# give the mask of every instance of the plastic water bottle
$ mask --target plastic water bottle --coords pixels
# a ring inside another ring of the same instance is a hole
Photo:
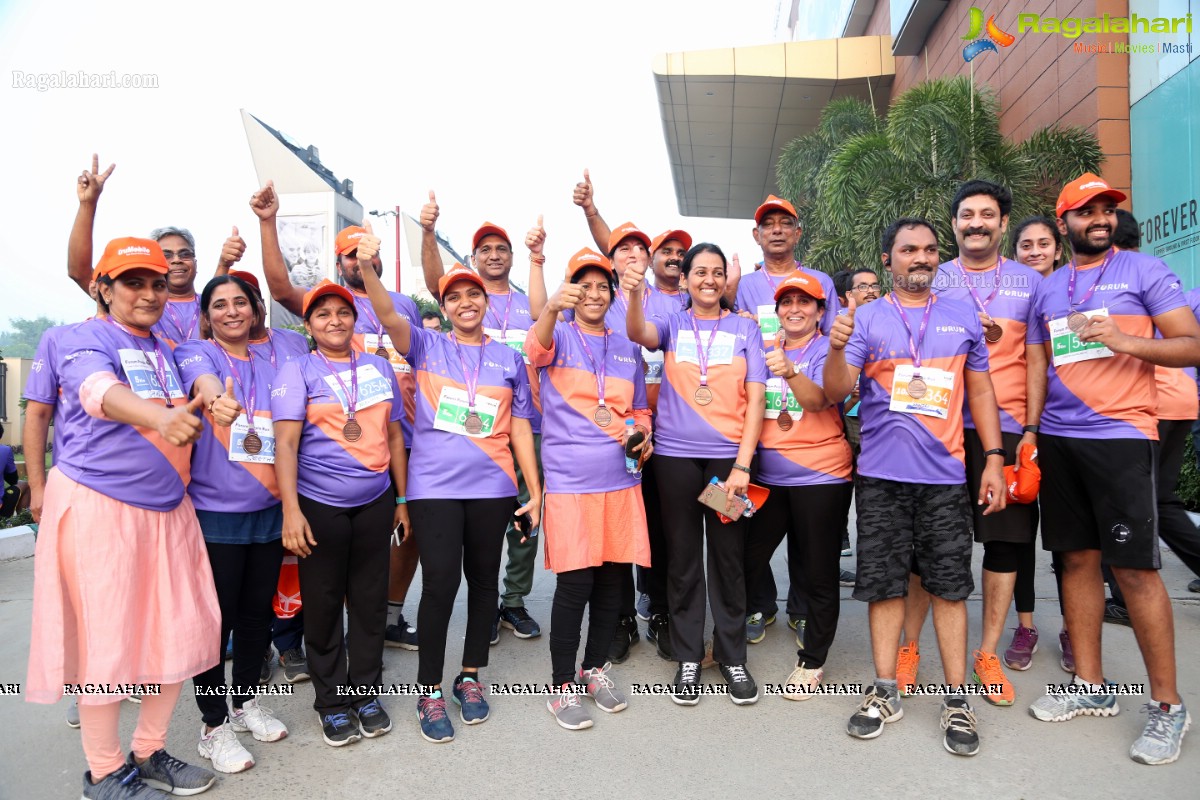
[[[632,451],[632,447],[637,446],[640,442],[644,441],[644,434],[640,431],[635,430],[635,421],[631,418],[625,419],[625,466],[627,473],[640,477],[641,473],[639,465],[639,458],[637,453]]]

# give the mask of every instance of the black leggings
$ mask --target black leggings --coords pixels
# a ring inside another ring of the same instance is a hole
[[[630,574],[630,564],[606,562],[599,566],[567,571],[558,574],[552,609],[550,639],[553,685],[558,686],[573,681],[585,605],[589,607],[589,627],[582,665],[585,670],[605,665],[607,653],[616,631],[623,579]]]
[[[767,584],[763,576],[771,570],[770,560],[786,533],[789,571],[795,564],[802,572],[808,609],[803,648],[798,651],[798,656],[808,668],[823,667],[836,634],[840,611],[840,595],[839,582],[842,523],[848,512],[854,487],[848,483],[788,487],[770,486],[771,496],[750,520],[745,553],[746,584],[752,591]],[[773,606],[775,597],[759,598],[750,597],[749,609],[770,602]]]
[[[1000,541],[984,542],[983,569],[997,573],[1016,573],[1016,581],[1014,595],[1016,610],[1021,613],[1033,613],[1035,603],[1034,576],[1036,568],[1036,557],[1037,543],[1035,538],[1026,543],[1019,543]]]
[[[422,590],[418,613],[418,627],[421,639],[419,654],[418,682],[425,686],[441,685],[443,675],[448,628],[456,595],[463,575],[467,582],[467,621],[462,662],[464,667],[479,668],[487,666],[492,627],[498,608],[499,595],[497,582],[505,533],[514,510],[515,496],[501,498],[458,500],[414,500],[410,502],[410,517],[416,537],[422,574]]]
[[[643,465],[642,478],[642,495],[646,514],[652,567],[637,567],[637,590],[649,596],[651,614],[669,614],[669,608],[667,594],[667,578],[669,567],[668,553],[662,519],[662,508],[656,475],[656,461],[652,457]]]
[[[281,540],[271,542],[245,545],[206,543],[222,617],[220,647],[222,656],[231,631],[234,633],[231,701],[234,708],[239,709],[252,697],[251,692],[258,684],[264,655],[271,643],[271,626],[275,619],[272,605],[283,555]],[[205,725],[213,727],[221,725],[228,714],[225,695],[216,693],[225,683],[224,659],[192,679],[196,688],[196,702]],[[200,693],[203,688],[213,693]]]
[[[299,560],[299,575],[304,617],[304,636],[309,670],[314,689],[314,707],[320,715],[343,712],[375,700],[375,692],[357,687],[379,687],[382,682],[382,661],[387,611],[390,541],[395,504],[391,491],[386,491],[367,504],[346,508],[331,506],[299,495],[299,504],[317,542],[310,555]],[[356,686],[355,696],[338,695],[337,688]],[[344,635],[343,612],[348,618],[348,635]]]
[[[744,554],[747,520],[743,518],[727,524],[718,520],[716,512],[696,500],[713,476],[723,481],[730,475],[735,458],[686,458],[657,455],[656,474],[662,506],[663,527],[669,552],[668,585],[672,651],[678,661],[699,662],[703,660],[706,595],[712,609],[714,628],[713,657],[722,664],[742,665],[746,664]]]

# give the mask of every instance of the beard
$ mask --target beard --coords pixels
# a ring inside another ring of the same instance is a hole
[[[1088,231],[1086,228],[1081,234],[1077,234],[1068,228],[1068,239],[1073,252],[1086,255],[1098,255],[1104,253],[1110,249],[1112,245],[1112,232],[1109,228],[1108,235],[1103,244],[1099,244],[1092,241],[1088,238]]]

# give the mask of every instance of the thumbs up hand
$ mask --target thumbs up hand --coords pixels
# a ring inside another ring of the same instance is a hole
[[[787,379],[793,376],[793,365],[784,352],[785,340],[785,333],[781,329],[777,335],[773,349],[766,353],[765,361],[766,365],[773,375]]]
[[[359,268],[361,269],[364,263],[370,264],[380,251],[381,243],[381,239],[373,234],[371,223],[364,219],[361,226],[365,232],[358,241],[356,256],[359,262]]]
[[[854,329],[854,317],[857,303],[853,296],[848,293],[848,305],[844,308],[845,313],[835,317],[829,336],[831,348],[837,350],[844,349]]]
[[[185,446],[198,440],[203,430],[202,422],[195,414],[203,406],[203,397],[198,393],[187,405],[161,409],[162,413],[157,426],[157,430],[164,440],[175,446]]]
[[[224,242],[219,258],[219,267],[225,269],[229,269],[241,259],[245,252],[246,248],[246,242],[240,237],[237,226],[233,226],[231,235]]]
[[[234,381],[232,377],[226,377],[224,394],[216,396],[210,405],[209,411],[214,423],[223,427],[230,427],[244,409],[238,401],[234,392]]]
[[[527,233],[525,240],[526,246],[533,255],[542,255],[546,238],[546,232],[543,225],[543,215],[539,214],[536,225]]]
[[[590,179],[589,171],[585,168],[583,172],[583,180],[575,185],[573,196],[573,202],[584,210],[585,214],[590,215],[595,214],[595,209],[593,197],[594,193],[592,183]]]
[[[439,216],[439,207],[437,203],[434,191],[430,190],[428,194],[428,202],[422,206],[419,219],[420,224],[425,232],[434,233],[436,222]]]

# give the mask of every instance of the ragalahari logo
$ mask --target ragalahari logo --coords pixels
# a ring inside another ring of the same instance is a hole
[[[963,48],[964,61],[969,62],[986,51],[999,52],[997,45],[1001,47],[1008,47],[1015,41],[1015,37],[999,28],[995,23],[994,15],[988,16],[985,24],[983,11],[976,7],[972,7],[969,12],[969,32],[961,38],[965,40],[973,40]],[[980,39],[980,35],[986,31],[986,38]]]

